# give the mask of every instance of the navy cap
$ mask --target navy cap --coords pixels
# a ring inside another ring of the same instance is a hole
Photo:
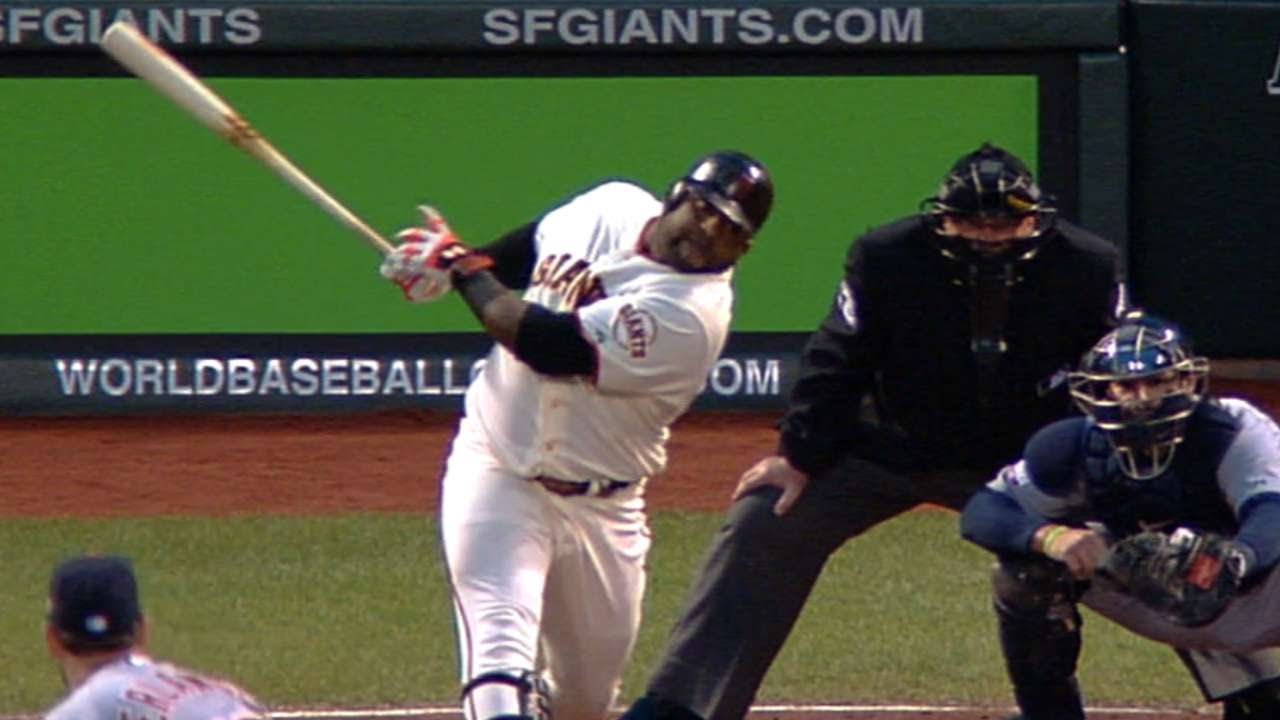
[[[49,621],[67,640],[86,647],[114,647],[128,644],[132,639],[141,614],[136,580],[129,559],[117,556],[82,556],[65,561],[55,569],[50,584],[50,602]]]

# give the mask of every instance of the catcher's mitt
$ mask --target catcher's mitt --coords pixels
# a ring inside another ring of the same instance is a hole
[[[1219,616],[1235,596],[1249,563],[1247,551],[1228,538],[1210,533],[1199,533],[1180,527],[1172,533],[1144,532],[1124,538],[1114,544],[1102,570],[1122,585],[1136,598],[1171,621],[1184,626],[1206,625]]]

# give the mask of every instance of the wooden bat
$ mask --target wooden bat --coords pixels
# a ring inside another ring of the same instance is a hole
[[[167,52],[144,36],[132,23],[116,20],[104,33],[101,42],[103,50],[131,72],[146,82],[201,123],[239,148],[260,161],[346,227],[356,232],[374,248],[384,255],[393,251],[393,245],[311,179],[265,139],[233,108]]]

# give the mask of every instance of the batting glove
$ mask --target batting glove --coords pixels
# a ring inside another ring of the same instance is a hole
[[[465,276],[493,266],[492,259],[473,250],[462,243],[438,211],[429,206],[418,206],[424,217],[424,226],[405,229],[396,235],[399,245],[385,257],[379,272],[400,287],[406,298],[412,302],[429,302],[442,296],[452,288],[452,275],[457,274]]]

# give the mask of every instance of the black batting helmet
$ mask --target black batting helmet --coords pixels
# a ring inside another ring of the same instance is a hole
[[[1010,152],[987,142],[975,151],[960,158],[943,179],[936,196],[926,199],[930,213],[937,214],[976,217],[986,219],[1004,218],[1015,219],[1030,215],[1056,212],[1051,200],[1043,194],[1024,162]]]
[[[769,214],[774,196],[773,184],[767,171],[762,164],[745,154],[734,151],[718,151],[699,159],[682,178],[673,184],[667,194],[665,202],[667,208],[674,207],[690,193],[704,199],[738,226],[750,233],[757,233]]]
[[[1162,473],[1172,462],[1175,450],[1185,435],[1186,421],[1207,393],[1208,359],[1193,354],[1188,339],[1175,324],[1133,309],[1125,315],[1118,326],[1084,355],[1077,370],[1069,376],[1070,392],[1076,404],[1106,434],[1114,449],[1121,470],[1133,479],[1150,479]],[[1161,390],[1148,396],[1120,397],[1114,391],[1113,384],[1145,379],[1159,380]]]

